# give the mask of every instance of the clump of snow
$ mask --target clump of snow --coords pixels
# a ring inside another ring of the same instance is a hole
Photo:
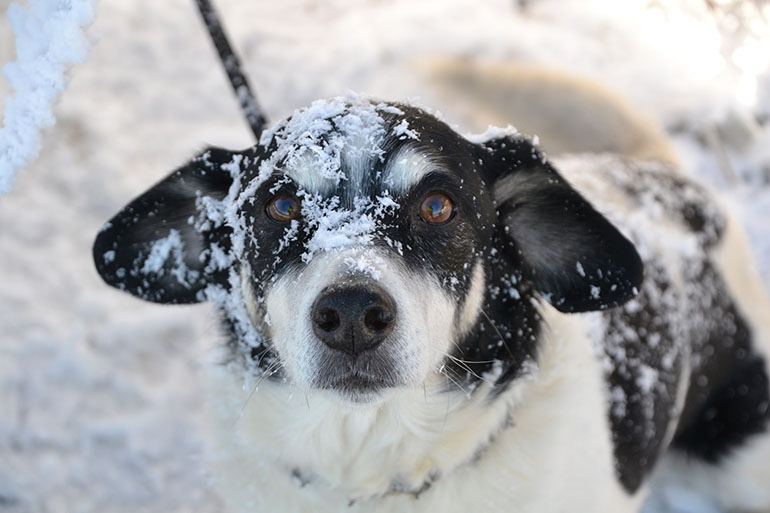
[[[156,240],[150,248],[150,253],[144,261],[141,270],[142,274],[151,274],[162,275],[169,266],[169,271],[180,284],[189,286],[190,281],[197,279],[198,273],[188,268],[184,261],[184,244],[178,230],[172,229],[166,237]],[[109,258],[107,254],[104,255],[105,261]]]
[[[306,232],[311,236],[306,245],[306,250],[302,257],[303,262],[309,262],[318,251],[331,251],[353,246],[362,246],[369,245],[384,226],[382,222],[386,215],[393,213],[400,206],[387,195],[378,197],[375,201],[359,197],[354,198],[352,209],[343,208],[339,197],[324,198],[319,195],[300,191],[298,196],[302,198],[302,213]]]
[[[280,123],[263,134],[260,140],[262,146],[276,146],[269,158],[262,162],[260,170],[266,173],[275,169],[279,166],[290,170],[306,167],[312,162],[313,171],[318,177],[330,180],[336,185],[347,178],[342,170],[343,149],[347,159],[372,157],[381,158],[384,151],[380,144],[385,133],[384,121],[379,112],[380,107],[374,104],[367,98],[352,94],[347,96],[315,101],[308,107],[294,111],[287,121]]]
[[[400,123],[399,123],[393,127],[393,133],[397,136],[402,140],[408,139],[419,140],[419,132],[413,129],[410,129],[408,121],[406,119],[402,119]]]
[[[221,311],[226,313],[239,340],[250,349],[265,350],[264,338],[254,325],[244,304],[244,284],[235,264],[243,255],[247,245],[258,251],[256,241],[249,233],[246,222],[239,208],[245,204],[257,188],[270,176],[271,171],[261,171],[242,189],[243,169],[251,163],[249,159],[237,154],[230,161],[221,165],[220,169],[230,174],[232,183],[226,197],[220,200],[209,197],[199,197],[197,203],[199,217],[195,223],[196,230],[203,231],[226,225],[232,228],[231,238],[231,250],[227,251],[215,244],[208,248],[211,256],[210,264],[218,270],[228,270],[228,287],[210,283],[200,294],[201,298],[214,303]],[[259,374],[254,361],[248,360],[248,372],[243,376],[253,376]],[[203,162],[208,162],[209,155],[205,154],[200,157]]]
[[[3,125],[0,131],[0,195],[7,193],[17,172],[38,155],[40,145],[40,129],[54,125],[53,105],[66,86],[66,72],[69,66],[83,62],[87,53],[88,43],[82,32],[83,27],[91,23],[93,16],[93,0],[30,0],[27,9],[16,3],[10,5],[7,14],[10,25],[16,36],[17,60],[5,66],[4,73],[15,94],[5,100]]]
[[[477,134],[467,133],[463,136],[468,140],[476,144],[482,144],[497,139],[505,137],[523,137],[513,125],[508,125],[505,127],[500,127],[489,125],[485,131]]]

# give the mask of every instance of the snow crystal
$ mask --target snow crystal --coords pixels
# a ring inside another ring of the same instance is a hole
[[[651,367],[644,365],[640,365],[639,370],[639,375],[636,382],[642,392],[648,394],[652,392],[658,380],[658,371]]]
[[[402,110],[395,106],[391,104],[383,102],[381,102],[376,105],[376,108],[378,111],[401,116],[405,114]]]
[[[116,254],[117,253],[113,250],[108,250],[110,251],[106,251],[103,255],[103,260],[105,264],[108,264],[114,261]]]
[[[189,269],[183,260],[184,254],[184,244],[180,234],[177,230],[172,229],[167,237],[156,240],[151,247],[149,255],[144,261],[141,272],[145,274],[153,274],[160,275],[164,274],[167,262],[171,259],[172,264],[169,272],[173,275],[180,284],[188,286],[190,281],[196,279],[198,273]]]
[[[625,417],[627,410],[627,397],[625,392],[621,386],[614,386],[610,391],[610,398],[612,411],[610,413],[617,418]]]
[[[409,124],[406,119],[402,119],[400,123],[399,123],[393,127],[393,133],[401,139],[403,140],[408,138],[416,140],[419,140],[419,133],[415,130],[409,128]]]
[[[56,122],[52,110],[57,97],[64,91],[66,83],[65,74],[69,66],[85,61],[88,45],[81,29],[90,23],[93,17],[93,0],[31,0],[26,10],[18,4],[12,4],[6,13],[15,36],[17,60],[5,66],[4,73],[15,94],[6,99],[3,124],[0,134],[0,195],[9,192],[14,177],[19,170],[37,156],[40,146],[40,129],[52,126]]]
[[[505,127],[490,126],[482,133],[476,134],[468,133],[464,134],[465,139],[473,143],[478,144],[486,143],[492,140],[510,136],[513,137],[520,137],[522,136],[514,126],[508,125]]]
[[[379,280],[381,276],[381,269],[385,262],[381,257],[376,254],[362,252],[355,256],[346,258],[345,263],[350,273],[361,274],[368,276],[374,280]]]

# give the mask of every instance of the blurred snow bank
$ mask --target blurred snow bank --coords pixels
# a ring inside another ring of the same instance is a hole
[[[15,94],[5,99],[3,127],[0,131],[0,195],[9,192],[15,174],[38,154],[40,146],[40,130],[56,123],[52,110],[55,101],[65,88],[66,82],[65,74],[68,67],[84,60],[87,52],[88,45],[81,28],[91,22],[93,15],[93,0],[30,0],[27,9],[15,3],[8,8],[7,16],[15,36],[17,60],[4,67],[5,76]]]

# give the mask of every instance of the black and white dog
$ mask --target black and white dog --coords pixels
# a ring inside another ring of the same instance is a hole
[[[211,372],[209,403],[219,445],[211,454],[212,475],[232,512],[629,512],[638,510],[654,483],[678,482],[718,510],[770,511],[770,453],[768,373],[770,306],[753,273],[743,236],[703,190],[661,165],[606,154],[549,161],[532,141],[509,130],[491,131],[477,138],[463,137],[434,116],[412,106],[350,97],[312,103],[266,134],[259,145],[241,152],[208,149],[130,203],[108,223],[95,240],[94,259],[105,282],[148,301],[177,304],[211,301],[218,305],[227,330],[226,357]]]

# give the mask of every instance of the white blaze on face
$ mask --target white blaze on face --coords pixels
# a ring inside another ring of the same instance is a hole
[[[392,190],[395,194],[402,194],[407,192],[430,172],[436,170],[438,167],[436,160],[428,155],[422,150],[413,146],[405,145],[400,148],[394,155],[390,157],[383,174],[383,183]]]
[[[283,361],[288,377],[296,384],[312,387],[320,371],[318,365],[322,354],[329,351],[313,333],[311,321],[311,308],[322,290],[354,272],[359,272],[355,265],[366,265],[368,277],[377,276],[377,284],[391,295],[396,305],[397,313],[394,331],[383,343],[381,349],[389,354],[393,364],[393,370],[404,386],[420,386],[431,373],[438,368],[456,340],[455,316],[457,303],[441,288],[438,280],[428,274],[410,273],[393,257],[370,248],[357,248],[319,254],[301,271],[287,273],[270,287],[266,295],[266,309],[270,323],[271,341]]]

